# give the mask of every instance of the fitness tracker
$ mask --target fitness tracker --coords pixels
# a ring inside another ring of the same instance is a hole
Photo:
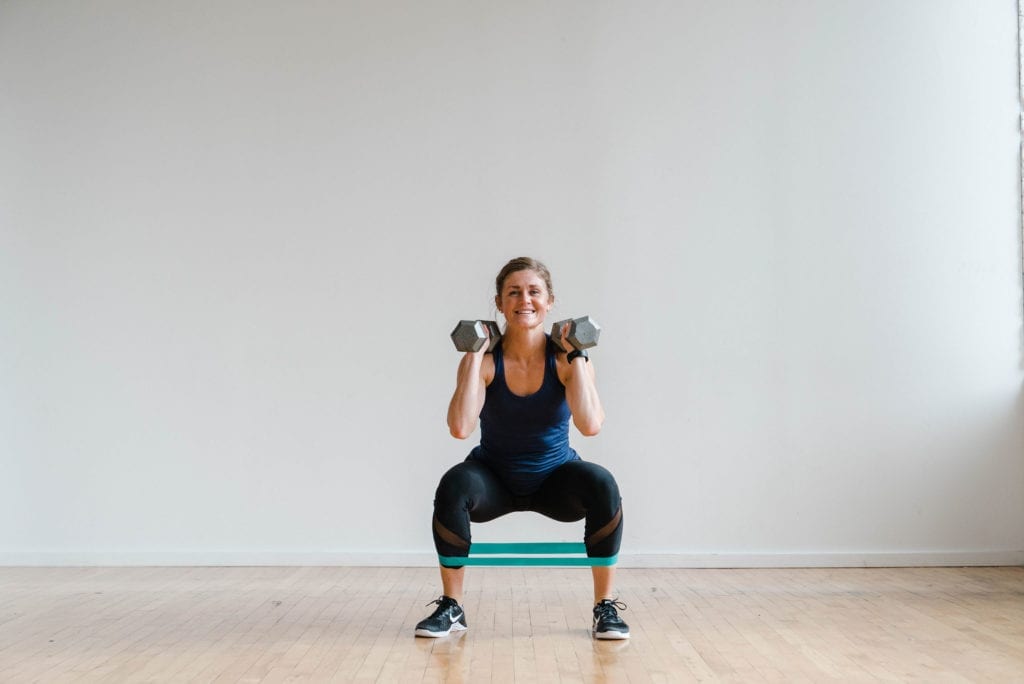
[[[589,356],[586,350],[575,349],[567,354],[567,361],[570,365],[576,358],[581,357],[587,362],[589,362]]]

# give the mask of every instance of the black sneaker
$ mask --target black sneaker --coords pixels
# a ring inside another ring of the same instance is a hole
[[[593,636],[597,639],[628,639],[630,635],[628,625],[618,616],[617,609],[626,609],[627,605],[613,599],[603,599],[594,608]]]
[[[443,595],[432,603],[438,606],[434,612],[427,618],[418,623],[415,630],[415,635],[422,637],[440,637],[449,635],[452,631],[462,631],[468,629],[463,608],[453,599]]]

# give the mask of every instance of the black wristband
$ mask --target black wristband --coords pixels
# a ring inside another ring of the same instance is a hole
[[[568,353],[567,357],[567,361],[570,365],[576,358],[581,357],[587,362],[589,362],[589,356],[587,350],[575,349]]]

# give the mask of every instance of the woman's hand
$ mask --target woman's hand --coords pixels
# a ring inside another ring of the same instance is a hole
[[[566,353],[570,352],[574,349],[571,344],[567,341],[567,337],[571,329],[572,324],[572,320],[567,320],[562,325],[557,337],[556,346],[558,346],[560,350]]]

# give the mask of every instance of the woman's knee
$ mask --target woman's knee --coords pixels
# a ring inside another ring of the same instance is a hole
[[[468,512],[468,502],[473,483],[472,468],[467,467],[467,463],[463,462],[449,469],[442,477],[435,492],[432,530],[436,547],[439,554],[447,556],[464,556],[468,551],[470,540]]]
[[[617,482],[611,472],[601,466],[597,466],[598,470],[595,474],[595,485],[598,496],[608,501],[613,502],[617,506],[621,500],[621,496]]]
[[[609,516],[613,515],[621,505],[621,496],[617,482],[609,470],[598,464],[584,461],[578,461],[575,474],[579,482],[578,488],[583,495],[584,502],[589,510],[602,510]]]
[[[437,487],[434,500],[435,510],[439,508],[448,508],[453,506],[464,509],[467,501],[480,486],[480,477],[477,464],[466,461],[452,467],[442,476]]]
[[[621,542],[623,517],[621,496],[617,482],[611,472],[599,464],[587,463],[585,469],[586,488],[588,501],[585,531],[585,540],[589,557],[609,557],[617,555]]]

